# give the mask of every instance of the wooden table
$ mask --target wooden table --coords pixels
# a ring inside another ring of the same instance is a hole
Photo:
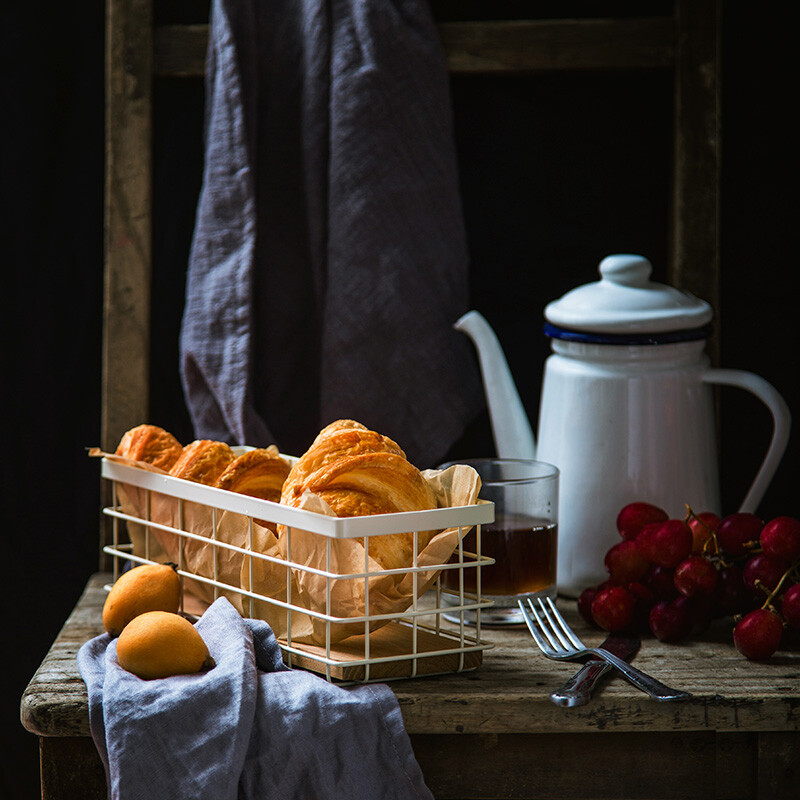
[[[761,798],[794,798],[800,796],[800,648],[782,651],[767,663],[747,662],[732,646],[729,624],[719,623],[699,641],[668,646],[647,638],[634,663],[670,685],[692,692],[692,701],[659,704],[617,677],[605,681],[588,705],[569,709],[554,706],[548,695],[574,672],[576,665],[550,662],[536,652],[525,630],[486,630],[484,635],[496,645],[485,656],[482,666],[472,672],[391,682],[426,781],[437,798]],[[106,798],[105,775],[89,732],[86,688],[77,669],[76,654],[83,642],[102,632],[101,611],[108,574],[93,575],[82,597],[22,697],[22,725],[40,737],[43,798]],[[572,602],[559,600],[559,606],[589,644],[602,638],[579,620]]]

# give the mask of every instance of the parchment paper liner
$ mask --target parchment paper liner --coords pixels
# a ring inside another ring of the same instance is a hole
[[[249,550],[251,530],[248,516],[207,506],[150,491],[149,521],[201,535],[205,540],[190,539],[152,527],[150,531],[149,560],[179,562],[186,571],[283,602],[287,601],[287,580],[291,604],[332,617],[365,617],[367,590],[369,594],[369,613],[400,616],[412,605],[415,587],[414,573],[379,574],[383,568],[366,555],[362,539],[337,539],[296,528],[291,531],[291,562],[338,575],[369,572],[367,578],[333,578],[244,554],[214,545],[213,534],[216,522],[216,540]],[[481,482],[475,470],[465,465],[456,465],[444,471],[428,470],[421,473],[434,492],[439,508],[476,504]],[[291,614],[291,639],[298,642],[334,643],[365,632],[365,622],[331,623],[292,609]],[[417,566],[430,568],[416,573],[416,597],[420,597],[432,584],[440,571],[432,567],[446,563],[459,543],[458,527],[438,532],[418,554]],[[287,639],[287,609],[265,601],[242,596],[239,592],[217,588],[216,596],[225,595],[242,615],[267,620],[278,638]],[[286,535],[278,539],[272,529],[252,523],[252,551],[286,561]],[[117,482],[118,501],[124,513],[147,519],[147,490]],[[184,577],[184,589],[206,606],[215,599],[215,587]],[[145,558],[145,526],[127,522],[134,554]],[[92,449],[89,454],[162,474],[168,474],[148,464]],[[333,512],[317,495],[305,494],[300,508],[333,516]],[[370,630],[376,630],[392,620],[370,620]],[[330,563],[326,559],[330,540]],[[326,604],[330,584],[330,607]],[[460,529],[465,536],[470,527]]]

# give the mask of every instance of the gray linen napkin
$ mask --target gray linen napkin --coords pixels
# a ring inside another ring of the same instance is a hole
[[[450,327],[468,307],[468,257],[459,192],[447,73],[437,30],[424,0],[213,0],[208,51],[204,173],[190,258],[181,335],[181,376],[196,436],[256,445],[276,443],[284,452],[303,453],[321,427],[339,417],[351,417],[399,441],[414,464],[425,468],[439,461],[484,406],[480,378],[468,341]]]
[[[412,751],[395,695],[385,684],[371,684],[353,688],[337,687],[310,673],[285,668],[275,636],[265,622],[242,619],[227,599],[217,599],[196,624],[217,663],[208,673],[144,681],[120,668],[116,655],[116,642],[104,634],[85,643],[78,652],[79,669],[88,689],[91,732],[106,769],[110,798],[190,800],[260,799],[301,800],[432,799]]]

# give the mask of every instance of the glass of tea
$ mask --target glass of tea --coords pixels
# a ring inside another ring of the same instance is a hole
[[[442,570],[440,579],[445,607],[469,605],[469,595],[476,595],[479,581],[481,597],[493,600],[493,606],[481,609],[481,623],[491,627],[525,624],[516,601],[522,597],[556,597],[559,470],[551,464],[532,460],[484,458],[442,464],[439,468],[444,469],[455,463],[467,464],[476,470],[481,480],[480,498],[495,503],[495,521],[472,530],[462,539],[463,553],[455,552],[450,562],[475,560],[480,535],[480,556],[494,559],[495,564]],[[462,613],[465,623],[476,624],[477,610],[461,610],[444,613],[445,618],[459,623]]]

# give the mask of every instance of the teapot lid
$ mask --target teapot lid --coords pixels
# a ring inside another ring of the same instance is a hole
[[[689,331],[698,332],[709,323],[714,312],[708,303],[688,293],[667,285],[651,281],[652,265],[648,259],[636,254],[615,254],[604,258],[599,265],[600,280],[576,288],[545,306],[544,317],[550,325],[590,334],[635,335]]]

